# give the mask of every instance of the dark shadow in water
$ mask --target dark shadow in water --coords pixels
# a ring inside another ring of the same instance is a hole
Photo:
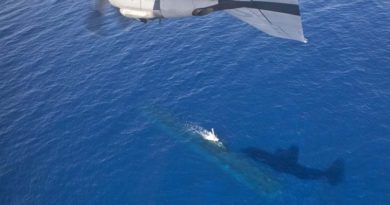
[[[244,149],[243,152],[254,160],[268,165],[273,169],[280,172],[289,174],[294,176],[300,179],[307,180],[316,180],[324,178],[332,185],[336,185],[343,181],[344,177],[344,160],[340,159],[333,162],[329,168],[323,170],[312,168],[307,167],[298,163],[298,159],[299,149],[297,146],[292,146],[288,149],[282,150],[278,150],[274,153],[270,153],[266,151],[257,148],[251,147]]]

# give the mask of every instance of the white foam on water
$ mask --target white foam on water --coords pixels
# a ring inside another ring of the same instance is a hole
[[[187,127],[189,131],[195,133],[195,134],[199,134],[202,138],[213,143],[214,143],[219,146],[223,146],[222,142],[219,140],[212,127],[211,131],[208,130],[200,126],[192,124],[187,124]]]

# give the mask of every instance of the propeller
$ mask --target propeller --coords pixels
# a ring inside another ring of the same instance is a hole
[[[92,0],[92,8],[87,18],[87,29],[96,34],[99,34],[104,24],[104,22],[105,12],[109,4],[109,0]],[[120,13],[119,9],[115,9],[115,17],[118,21],[120,26],[125,30],[128,25],[130,19],[125,17]]]
[[[109,4],[108,0],[93,0],[92,3],[92,8],[87,18],[87,29],[94,33],[97,33],[101,28],[103,24],[104,11],[106,6]]]

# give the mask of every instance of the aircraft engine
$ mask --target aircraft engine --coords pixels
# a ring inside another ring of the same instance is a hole
[[[122,15],[132,18],[141,19],[169,18],[190,16],[194,15],[193,13],[196,9],[210,6],[218,4],[218,0],[109,0],[111,4],[119,9]]]

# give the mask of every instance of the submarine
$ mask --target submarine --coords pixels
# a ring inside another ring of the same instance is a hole
[[[267,168],[262,169],[258,164],[244,154],[239,152],[232,152],[219,138],[215,133],[214,128],[209,131],[205,130],[199,131],[195,131],[182,124],[172,116],[160,110],[153,109],[149,109],[143,114],[148,118],[163,131],[173,138],[179,141],[184,141],[187,147],[191,150],[205,157],[206,159],[228,175],[235,179],[235,181],[251,189],[255,192],[261,195],[267,194],[268,195],[276,195],[281,189],[281,184],[279,180],[273,176]]]

